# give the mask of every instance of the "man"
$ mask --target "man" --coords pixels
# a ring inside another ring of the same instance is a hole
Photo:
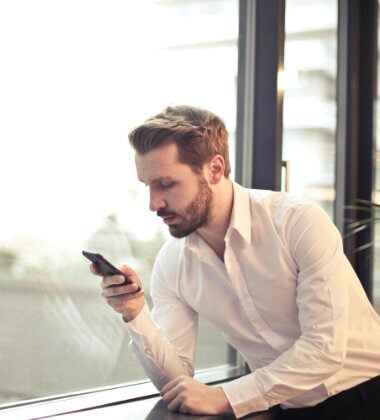
[[[129,329],[134,352],[171,410],[194,414],[234,413],[237,418],[281,404],[280,418],[361,419],[377,419],[380,412],[380,319],[367,299],[358,279],[344,255],[340,235],[324,211],[312,202],[285,193],[244,189],[229,179],[228,135],[223,122],[211,112],[187,106],[169,107],[159,114],[147,120],[130,133],[129,139],[136,152],[136,166],[139,179],[150,189],[150,209],[163,219],[174,239],[165,244],[157,257],[153,271],[151,291],[154,307],[151,314],[141,292],[137,292],[140,281],[136,273],[126,265],[121,268],[136,284],[122,286],[123,276],[102,277],[103,295],[111,306],[121,314]],[[252,373],[217,387],[208,386],[192,379],[198,315],[206,318],[223,332],[228,342],[244,356]],[[93,273],[101,275],[93,265]]]

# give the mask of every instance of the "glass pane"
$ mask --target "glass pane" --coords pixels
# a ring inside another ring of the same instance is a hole
[[[146,190],[138,185],[135,173],[133,155],[127,144],[127,133],[136,124],[169,104],[186,103],[208,108],[224,118],[231,134],[232,153],[235,133],[238,16],[238,0],[178,1],[111,1],[69,0],[62,2],[45,0],[0,2],[0,113],[2,210],[0,221],[0,403],[66,393],[144,379],[145,374],[128,352],[128,337],[121,319],[104,301],[100,294],[99,281],[90,274],[80,250],[88,248],[102,253],[116,263],[125,262],[139,271],[149,300],[150,272],[155,255],[168,234],[157,217],[148,210]],[[228,363],[228,349],[220,334],[206,323],[200,325],[197,369]]]
[[[280,81],[284,89],[283,126],[283,160],[288,161],[289,191],[309,197],[323,206],[332,218],[333,214],[333,203],[335,196],[334,182],[335,168],[336,94],[337,0],[287,0],[285,21],[285,59],[284,72]]]

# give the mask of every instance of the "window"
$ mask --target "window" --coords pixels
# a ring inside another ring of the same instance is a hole
[[[285,19],[285,71],[283,81],[284,92],[283,119],[283,160],[288,161],[289,169],[289,191],[307,196],[322,205],[332,218],[333,213],[335,174],[336,93],[337,35],[337,16],[338,6],[336,0],[320,0],[311,2],[303,0],[287,0]]]
[[[0,221],[0,269],[2,292],[0,296],[0,405],[144,380],[146,375],[128,353],[128,336],[119,316],[108,307],[100,296],[98,281],[88,272],[88,264],[81,255],[81,250],[88,248],[102,253],[116,263],[125,262],[136,268],[142,278],[145,290],[149,291],[150,273],[155,254],[162,244],[167,234],[154,214],[149,214],[146,193],[136,180],[132,152],[127,145],[127,132],[136,124],[168,104],[187,103],[209,108],[224,118],[231,134],[231,149],[233,154],[236,105],[238,6],[237,0],[176,1],[142,0],[137,2],[73,0],[62,2],[17,0],[0,4],[0,52],[3,64],[0,71],[1,142],[2,215]],[[212,368],[230,363],[229,348],[217,331],[205,322],[200,325],[197,369]]]

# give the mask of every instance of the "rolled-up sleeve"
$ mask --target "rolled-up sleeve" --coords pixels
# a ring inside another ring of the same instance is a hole
[[[153,286],[151,291],[154,304],[153,312],[150,312],[147,303],[136,318],[127,324],[131,339],[130,348],[140,362],[148,376],[157,388],[161,389],[166,383],[180,375],[194,376],[193,364],[195,355],[198,315],[173,292],[176,283],[170,266],[163,264],[162,259],[157,258],[153,272]]]

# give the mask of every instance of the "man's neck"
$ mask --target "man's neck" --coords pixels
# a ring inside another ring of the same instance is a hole
[[[197,230],[198,233],[209,246],[211,247],[221,260],[224,260],[225,243],[224,239],[228,228],[229,227],[233,204],[233,197],[234,197],[232,180],[228,179],[224,179],[222,183],[216,188],[214,196],[214,205],[211,220],[207,225]]]

